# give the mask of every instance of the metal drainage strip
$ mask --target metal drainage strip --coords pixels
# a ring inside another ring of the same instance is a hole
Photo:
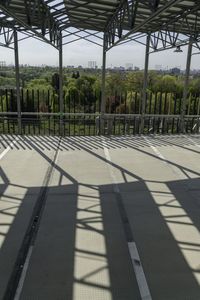
[[[36,237],[44,209],[46,201],[47,195],[48,185],[50,181],[53,169],[58,155],[60,143],[62,142],[60,137],[58,144],[54,157],[51,163],[46,172],[44,179],[43,184],[41,189],[32,214],[30,222],[27,229],[22,243],[17,256],[14,267],[9,280],[7,286],[3,299],[4,300],[13,300],[15,296],[24,267],[30,248],[34,245]]]

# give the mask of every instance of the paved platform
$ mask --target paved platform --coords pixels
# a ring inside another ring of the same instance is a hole
[[[112,137],[76,137],[62,138],[56,137],[0,136],[0,300],[8,299],[23,300],[35,299],[40,300],[129,300],[142,299],[169,300],[200,299],[200,135]],[[38,228],[28,247],[25,264],[23,265],[18,280],[13,277],[17,262],[33,215],[39,200],[44,201]],[[131,252],[130,245],[136,245],[139,255],[137,259],[136,252]],[[14,281],[18,286],[11,285]]]

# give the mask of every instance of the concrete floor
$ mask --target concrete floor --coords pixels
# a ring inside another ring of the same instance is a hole
[[[21,137],[0,135],[0,300],[3,300],[18,254],[42,187],[45,185],[45,176],[57,150],[56,160],[48,184],[46,201],[41,220],[24,277],[14,300],[27,300],[31,299],[44,300],[120,300],[151,299],[142,295],[142,287],[138,287],[138,279],[129,254],[125,224],[123,214],[128,221],[134,241],[137,246],[143,269],[152,299],[159,300],[200,300],[200,136],[195,135],[179,136],[125,137],[73,137],[60,139],[56,137]]]

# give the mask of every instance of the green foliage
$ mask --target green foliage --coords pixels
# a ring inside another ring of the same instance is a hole
[[[40,111],[59,111],[59,88],[58,84],[59,80],[58,67],[28,67],[20,68],[20,85],[24,90],[24,102],[29,103],[25,110],[30,111],[37,108],[38,94],[40,99]],[[79,111],[92,112],[98,104],[97,99],[100,100],[101,90],[101,70],[77,69],[71,69],[63,68],[63,85],[65,109],[77,112]],[[119,112],[140,113],[143,82],[143,71],[116,72],[110,71],[106,71],[106,112]],[[160,74],[154,71],[148,71],[148,91],[147,112],[158,113],[160,108],[167,113],[173,113],[176,102],[180,103],[182,97],[184,85],[184,76],[166,75]],[[15,89],[15,72],[13,67],[0,71],[0,89]],[[196,94],[200,93],[200,78],[190,79],[189,83],[190,91],[189,107],[193,107],[196,100]],[[2,91],[1,97],[4,110],[6,106],[6,101],[15,103],[15,95],[9,95],[5,101],[5,91]],[[56,84],[52,80],[53,74],[57,74]],[[156,107],[154,111],[151,109],[149,101],[151,94],[151,105]],[[75,76],[78,71],[80,76]],[[177,104],[177,114],[179,107]],[[29,94],[26,93],[28,88]]]
[[[192,80],[190,83],[190,91],[192,94],[199,93],[200,93],[200,78],[199,78]]]
[[[0,87],[5,89],[6,88],[15,88],[16,82],[15,78],[5,77],[0,76]]]
[[[116,73],[112,74],[109,74],[106,79],[106,91],[107,95],[112,95],[119,94],[124,91],[125,91],[125,79],[123,74],[121,73]]]
[[[49,82],[48,82],[44,79],[32,79],[27,85],[26,83],[26,88],[28,89],[43,90],[52,90],[52,87]]]
[[[77,78],[68,78],[66,83],[65,84],[67,95],[67,102],[71,101],[71,100],[75,101],[77,105],[87,105],[86,110],[88,109],[89,111],[89,106],[91,106],[96,100],[96,87],[98,87],[98,79],[93,76],[89,76],[85,75],[75,79]]]
[[[60,81],[59,76],[59,74],[57,73],[55,73],[52,75],[51,84],[56,93],[60,92],[59,91],[59,87],[60,83],[59,79]]]
[[[141,72],[131,72],[127,74],[126,78],[125,82],[126,80],[126,87],[128,91],[141,91],[143,84],[143,73]]]
[[[159,76],[152,85],[152,90],[155,92],[159,92],[157,91],[164,92],[175,92],[176,90],[176,78],[173,76],[169,75],[165,75],[163,76]]]

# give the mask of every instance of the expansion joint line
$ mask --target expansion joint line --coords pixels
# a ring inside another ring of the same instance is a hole
[[[54,167],[58,158],[59,151],[62,138],[60,137],[57,148],[54,155],[53,159],[46,172],[41,189],[38,197],[28,226],[25,235],[18,253],[18,255],[12,272],[4,295],[3,300],[19,300],[21,294],[29,263],[34,246],[37,234],[45,206],[48,193],[48,186],[52,177],[53,171],[54,171]]]

